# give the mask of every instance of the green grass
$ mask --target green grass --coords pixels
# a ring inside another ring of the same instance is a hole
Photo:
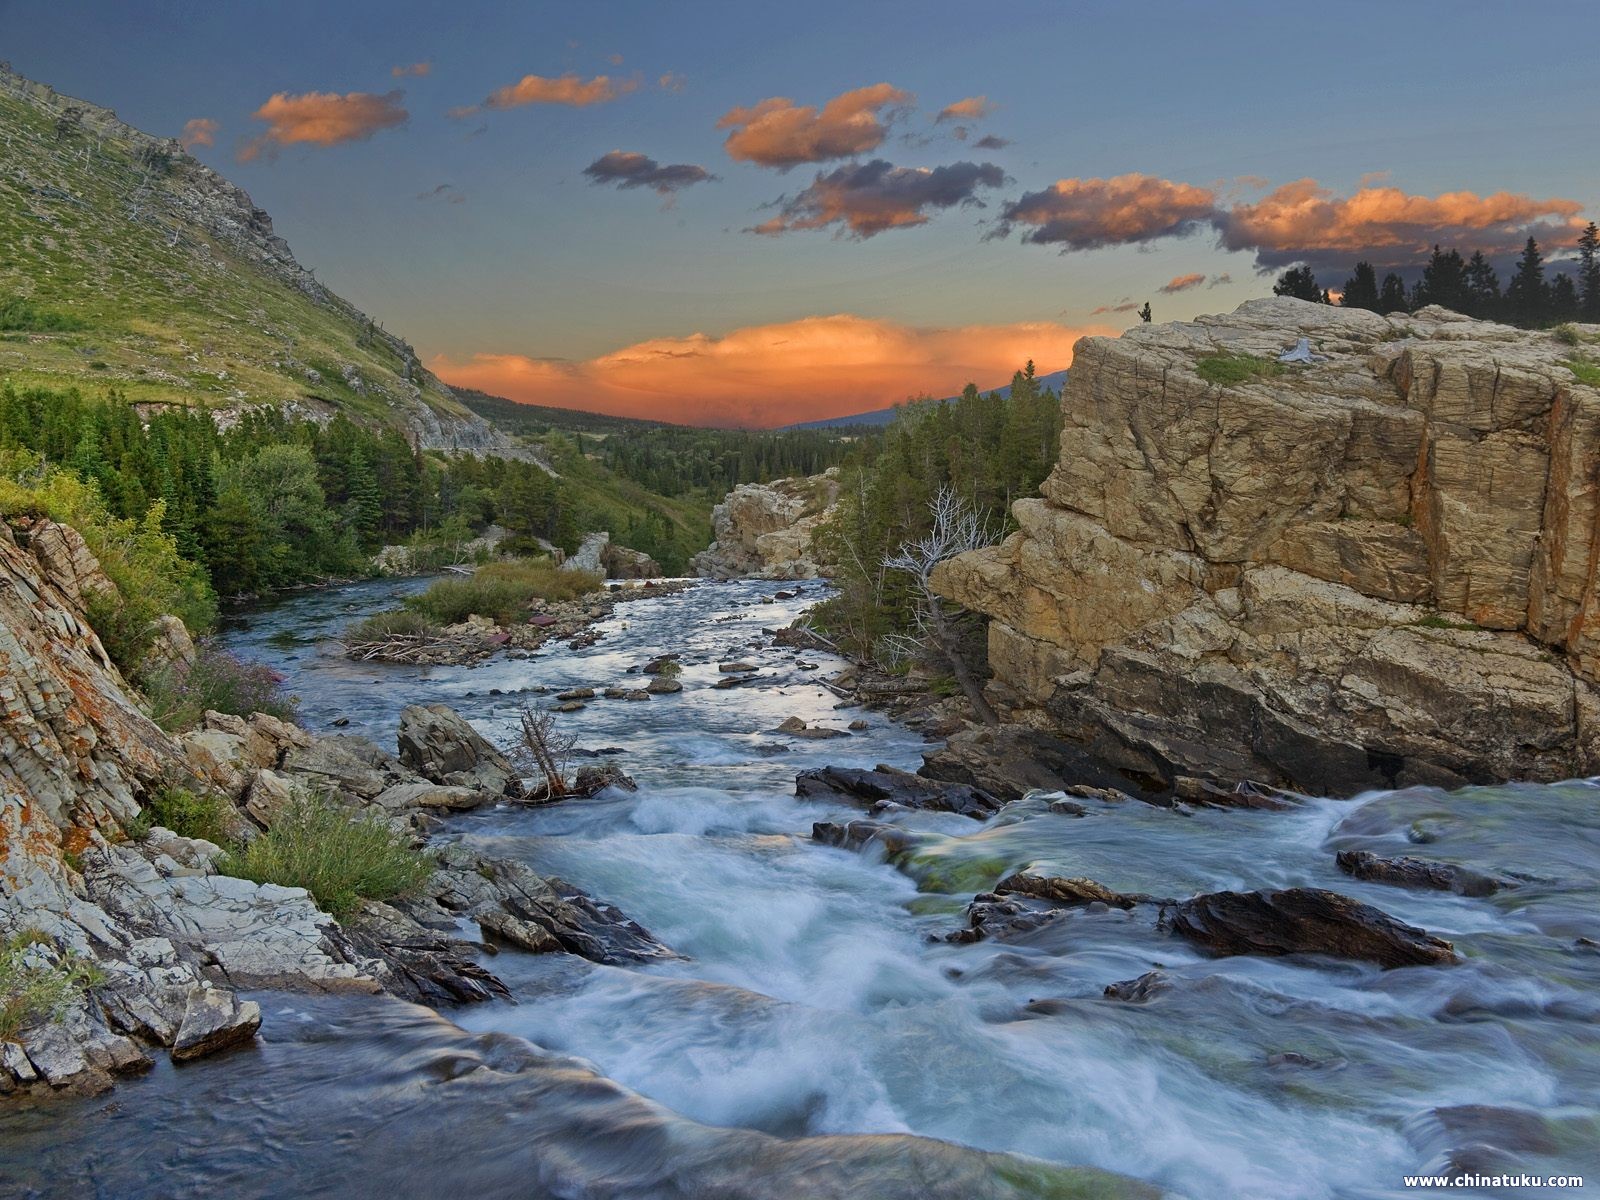
[[[90,961],[71,955],[58,955],[50,938],[37,930],[26,930],[0,942],[0,1041],[12,1041],[24,1029],[56,1018],[88,988],[99,984],[104,977],[100,969]]]
[[[1581,357],[1566,360],[1564,364],[1580,382],[1590,387],[1600,388],[1600,364]]]
[[[473,615],[485,616],[500,624],[512,624],[527,617],[530,603],[536,599],[567,601],[597,590],[603,582],[595,573],[561,570],[549,558],[488,564],[469,577],[440,579],[425,591],[404,600],[406,610],[436,625],[453,625]]]
[[[258,882],[306,889],[323,909],[336,917],[348,916],[363,899],[386,900],[412,894],[423,886],[432,871],[432,861],[374,815],[357,813],[325,799],[302,796],[288,803],[269,830],[239,850],[229,852],[217,864],[221,873]]]
[[[82,329],[85,323],[77,316],[41,308],[30,301],[19,297],[13,297],[0,303],[0,331],[63,332]],[[95,364],[91,362],[90,367],[95,369]]]
[[[406,610],[393,610],[376,613],[351,626],[346,634],[346,639],[353,643],[381,641],[397,637],[418,636],[430,637],[440,635],[440,625],[422,613]]]
[[[235,814],[230,805],[218,796],[175,787],[152,795],[142,814],[150,826],[160,825],[183,837],[202,839],[220,845],[227,845]]]
[[[1276,376],[1283,372],[1283,365],[1274,360],[1246,353],[1232,353],[1218,352],[1201,356],[1196,365],[1197,372],[1206,382],[1225,387],[1245,383],[1257,378]]]

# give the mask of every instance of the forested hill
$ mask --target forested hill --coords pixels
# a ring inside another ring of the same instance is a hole
[[[324,420],[338,412],[370,426],[391,426],[424,448],[493,450],[504,442],[419,363],[411,347],[330,291],[301,265],[246,193],[187,154],[176,140],[155,138],[127,125],[106,109],[65,96],[0,66],[0,373],[15,386],[112,385],[126,402],[174,404],[232,413],[265,405]]]

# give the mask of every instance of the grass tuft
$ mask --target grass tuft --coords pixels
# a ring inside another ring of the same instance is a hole
[[[1581,383],[1594,388],[1600,388],[1600,364],[1585,358],[1575,357],[1566,361],[1564,365],[1574,374]]]
[[[1203,356],[1198,360],[1197,371],[1201,378],[1212,384],[1225,387],[1244,383],[1256,378],[1276,376],[1283,372],[1283,365],[1274,360],[1247,353],[1230,353],[1218,352]]]
[[[428,856],[414,849],[403,836],[370,814],[358,814],[327,799],[300,795],[286,806],[266,833],[220,859],[218,869],[225,875],[308,890],[322,909],[337,917],[349,915],[362,899],[385,900],[412,894],[425,883],[433,867]]]
[[[23,930],[0,943],[0,1041],[13,1041],[23,1029],[58,1018],[86,989],[103,981],[104,974],[93,962],[70,955],[58,955],[50,938],[38,930]]]
[[[201,839],[223,846],[227,843],[235,814],[227,801],[214,794],[198,793],[182,788],[172,788],[152,795],[142,814],[147,820],[146,833],[150,825],[160,825],[183,837]]]
[[[598,589],[603,582],[597,574],[581,571],[562,571],[549,558],[495,563],[480,568],[470,577],[438,580],[424,592],[405,599],[405,609],[438,625],[453,625],[473,615],[485,616],[500,624],[511,624],[526,618],[529,605],[534,600],[569,601]]]
[[[285,678],[265,665],[240,659],[206,639],[197,643],[195,661],[190,665],[174,663],[150,674],[142,680],[152,716],[168,732],[177,732],[197,727],[207,710],[242,716],[260,711],[291,723],[295,718],[296,698],[285,695],[281,687]]]

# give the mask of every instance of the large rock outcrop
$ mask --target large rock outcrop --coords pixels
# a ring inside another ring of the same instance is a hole
[[[1431,309],[1388,317],[1280,298],[1249,302],[1232,314],[1080,341],[1067,387],[1060,463],[1035,497],[1013,506],[1020,530],[998,546],[952,559],[935,576],[943,594],[990,616],[991,692],[1009,717],[1071,740],[1140,782],[1158,787],[1180,774],[1263,782],[1340,795],[1370,787],[1572,777],[1600,769],[1600,613],[1596,465],[1600,458],[1600,395],[1565,366],[1600,329],[1579,326],[1579,344]],[[1202,361],[1215,354],[1260,356],[1265,371],[1224,387],[1201,376]],[[1306,336],[1322,361],[1277,367],[1276,354]]]
[[[767,484],[743,484],[734,489],[712,511],[714,543],[691,559],[691,571],[700,578],[725,579],[753,577],[778,580],[814,578],[824,571],[812,535],[827,518],[841,491],[837,468],[820,475],[777,480]]]

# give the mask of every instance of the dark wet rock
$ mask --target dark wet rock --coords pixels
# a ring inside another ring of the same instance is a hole
[[[1064,877],[1043,875],[1029,870],[1015,873],[1002,879],[993,889],[996,894],[1019,894],[1060,904],[1083,904],[1097,901],[1126,910],[1151,899],[1148,895],[1118,893],[1091,879],[1083,877]]]
[[[601,963],[628,963],[671,959],[679,957],[614,906],[601,903],[557,878],[546,879],[519,862],[482,856],[461,845],[448,845],[438,849],[440,865],[430,884],[431,898],[451,912],[471,917],[483,930],[515,946],[536,953],[564,951]]]
[[[234,992],[201,984],[190,992],[182,1020],[171,1048],[171,1057],[178,1062],[203,1057],[253,1038],[261,1023],[260,1007],[255,1001],[240,1001]]]
[[[643,701],[649,701],[652,697],[652,693],[649,689],[629,689],[624,692],[623,700],[638,702]]]
[[[566,701],[585,700],[594,698],[596,694],[595,689],[588,687],[581,687],[560,692],[556,694],[555,699],[559,701]]]
[[[465,719],[444,704],[407,706],[402,712],[397,737],[401,762],[408,768],[436,783],[473,787],[499,794],[520,794],[521,787],[518,775],[508,759],[477,733]]]
[[[764,677],[757,674],[744,674],[742,675],[726,675],[718,680],[713,684],[714,688],[724,690],[755,682]]]
[[[812,825],[812,840],[831,846],[859,851],[871,846],[881,846],[888,857],[893,858],[912,850],[920,843],[915,835],[892,824],[866,819],[859,819],[846,822],[817,822]]]
[[[1141,780],[1108,770],[1102,760],[1092,756],[1081,747],[1029,727],[1005,724],[998,726],[970,726],[950,735],[944,745],[925,755],[919,774],[931,779],[968,784],[982,789],[1005,801],[1018,799],[1032,790],[1065,791],[1077,783],[1115,790],[1155,804],[1169,805],[1172,799],[1159,780]],[[1153,789],[1142,785],[1154,782]]]
[[[1171,989],[1172,985],[1168,976],[1160,970],[1153,970],[1135,978],[1114,983],[1105,987],[1103,994],[1108,998],[1130,1003],[1143,1004],[1155,996]]]
[[[1085,806],[1077,802],[1064,799],[1059,799],[1048,802],[1048,812],[1079,818],[1087,816],[1088,811]]]
[[[641,668],[644,673],[655,675],[663,673],[669,664],[675,664],[679,662],[681,656],[675,652],[661,655],[652,659]]]
[[[1266,1065],[1274,1069],[1297,1068],[1314,1070],[1339,1069],[1347,1065],[1347,1060],[1337,1057],[1325,1059],[1314,1058],[1305,1054],[1293,1051],[1270,1054],[1266,1060]]]
[[[614,787],[630,792],[638,790],[636,782],[619,767],[613,764],[585,765],[577,770],[574,781],[573,791],[576,795],[584,797],[592,796],[607,788]]]
[[[849,736],[847,731],[823,726],[812,726],[796,715],[783,720],[772,732],[802,738],[816,740],[825,740]]]
[[[1309,887],[1273,891],[1219,892],[1194,897],[1174,905],[1169,919],[1171,929],[1214,953],[1225,955],[1251,954],[1272,956],[1305,953],[1371,961],[1388,968],[1412,965],[1442,965],[1456,962],[1453,944],[1398,920],[1379,909],[1331,891]]]
[[[1205,807],[1276,811],[1282,811],[1298,807],[1298,803],[1287,793],[1262,785],[1246,782],[1237,783],[1230,787],[1223,787],[1209,780],[1179,775],[1173,781],[1173,792],[1179,799]]]
[[[880,764],[873,770],[830,766],[801,772],[796,778],[796,797],[804,799],[834,799],[869,805],[887,802],[914,809],[958,813],[980,821],[992,816],[1003,806],[995,796],[977,787],[939,782]]]
[[[600,696],[606,699],[624,699],[628,694],[629,690],[618,686],[612,686],[604,689]]]
[[[1471,897],[1489,897],[1503,888],[1515,886],[1514,882],[1495,878],[1462,866],[1407,856],[1384,858],[1367,851],[1340,851],[1335,860],[1341,870],[1357,879],[1395,884],[1401,886],[1448,891]]]
[[[725,674],[746,673],[755,671],[757,668],[756,664],[743,660],[727,661],[718,663],[718,671]]]
[[[683,685],[677,679],[665,676],[658,676],[650,681],[645,690],[651,695],[669,695],[683,692]]]
[[[399,908],[384,903],[368,901],[356,917],[345,923],[345,931],[358,953],[381,960],[390,968],[384,980],[386,990],[415,1002],[431,1006],[481,1002],[511,995],[503,983],[471,957],[472,946],[448,935],[446,931],[428,928]]]
[[[574,700],[557,704],[554,708],[554,711],[567,713],[585,710],[587,706],[583,701]]]
[[[993,893],[981,893],[968,906],[968,926],[945,935],[942,940],[958,944],[968,944],[988,939],[1004,941],[1030,933],[1062,918],[1067,910],[1061,907],[1039,903],[1017,895],[1004,896]]]
[[[852,731],[863,731],[869,728],[869,722],[861,718],[856,718],[849,722],[848,728]]]

